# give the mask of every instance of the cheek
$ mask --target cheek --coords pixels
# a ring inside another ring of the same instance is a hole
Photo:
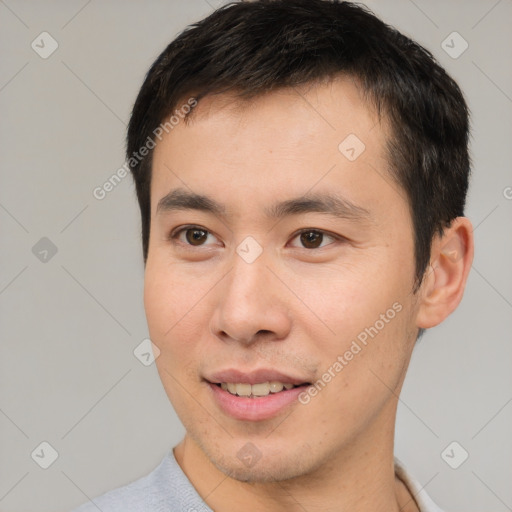
[[[330,340],[334,339],[345,340],[356,337],[359,333],[379,319],[380,315],[390,309],[399,296],[397,287],[386,281],[386,272],[369,270],[376,267],[369,262],[361,268],[352,268],[347,270],[346,266],[341,266],[329,269],[329,271],[303,273],[301,278],[294,283],[297,296],[301,297],[309,309],[308,316],[313,320],[308,324],[315,327],[318,335],[319,329],[323,329],[325,338]]]
[[[194,339],[198,339],[197,333],[193,330],[197,329],[197,322],[192,322],[194,309],[194,301],[184,294],[185,286],[173,272],[153,271],[154,267],[147,265],[144,286],[144,304],[148,328],[151,339],[160,350],[160,356],[155,360],[166,389],[174,388],[173,377],[183,381],[187,375],[185,370],[193,359],[194,349]]]
[[[170,281],[167,275],[153,273],[146,271],[144,286],[144,304],[148,325],[153,341],[157,341],[161,343],[165,338],[176,322],[176,309],[178,290],[179,287],[170,285]]]
[[[175,265],[165,264],[154,259],[148,259],[144,280],[144,305],[149,329],[154,338],[164,343],[173,338],[176,332],[183,330],[184,324],[193,329],[190,319],[197,314],[197,310],[200,305],[201,297],[204,293],[201,288],[201,280],[191,278],[186,272]]]
[[[185,294],[186,286],[170,273],[152,272],[152,267],[147,267],[144,286],[144,303],[148,327],[151,340],[160,350],[160,355],[155,361],[161,381],[172,404],[180,416],[190,405],[187,400],[188,394],[183,392],[184,389],[192,389],[192,385],[197,385],[197,362],[200,345],[200,333],[201,327],[194,316],[199,305],[195,296],[190,297]],[[188,293],[190,296],[190,285]]]
[[[389,400],[393,400],[393,392],[398,393],[403,380],[410,356],[410,347],[406,343],[405,334],[409,320],[406,308],[395,302],[395,309],[386,308],[386,300],[372,304],[372,310],[353,305],[353,317],[345,321],[340,319],[337,339],[329,347],[325,346],[322,355],[322,367],[315,387],[319,390],[316,397],[311,397],[311,402],[316,404],[317,410],[325,412],[324,420],[328,419],[324,435],[329,436],[329,424],[343,424],[356,430],[365,422],[369,422],[374,415],[378,414]],[[384,315],[385,320],[381,319],[380,314]]]
[[[335,373],[337,383],[332,388],[351,386],[355,382],[360,383],[351,392],[367,395],[382,385],[371,371],[382,377],[384,382],[390,381],[395,383],[409,355],[411,341],[407,335],[410,331],[411,315],[411,277],[413,269],[404,268],[402,273],[397,271],[390,258],[376,258],[361,267],[330,269],[329,275],[312,277],[303,280],[300,288],[307,304],[324,323],[315,320],[309,324],[316,327],[308,334],[314,342],[314,350],[322,358],[322,369],[327,380]]]

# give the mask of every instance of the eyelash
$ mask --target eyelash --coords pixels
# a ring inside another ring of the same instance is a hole
[[[175,229],[170,233],[167,239],[170,241],[175,242],[181,234],[189,230],[198,230],[203,231],[214,236],[213,233],[202,227],[197,225],[186,225]],[[313,228],[304,228],[295,233],[290,240],[293,240],[304,233],[317,233],[329,237],[336,241],[342,241],[346,240],[344,237],[330,233],[324,230]],[[185,242],[177,241],[189,248],[193,248],[208,247],[204,245],[195,246]],[[309,251],[321,249],[333,243],[323,246],[315,248],[300,247],[305,250]]]

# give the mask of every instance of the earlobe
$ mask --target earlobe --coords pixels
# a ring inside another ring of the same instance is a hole
[[[431,261],[420,290],[420,301],[416,321],[418,328],[429,328],[439,324],[453,312],[461,301],[468,275],[473,259],[474,246],[472,225],[466,217],[458,217],[451,223],[450,227],[446,228],[442,236],[436,236],[433,241],[431,251]]]

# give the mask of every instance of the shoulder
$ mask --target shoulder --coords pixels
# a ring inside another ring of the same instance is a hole
[[[420,512],[444,512],[430,497],[419,481],[415,479],[402,462],[395,456],[394,461],[395,473],[401,481],[405,484],[417,503]]]
[[[166,455],[158,466],[150,473],[124,486],[113,489],[93,499],[73,510],[73,512],[108,512],[147,512],[155,510],[163,510],[163,506],[167,507],[174,506],[179,490],[177,486],[176,477],[180,477],[177,471],[177,465],[171,452]]]

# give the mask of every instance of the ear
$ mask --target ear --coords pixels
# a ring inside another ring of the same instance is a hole
[[[467,279],[473,260],[474,248],[473,229],[470,221],[464,217],[457,217],[451,224],[449,228],[445,229],[443,235],[437,235],[432,242],[430,266],[425,272],[424,279],[419,292],[419,305],[416,320],[418,328],[430,328],[439,324],[453,312],[461,301]]]

